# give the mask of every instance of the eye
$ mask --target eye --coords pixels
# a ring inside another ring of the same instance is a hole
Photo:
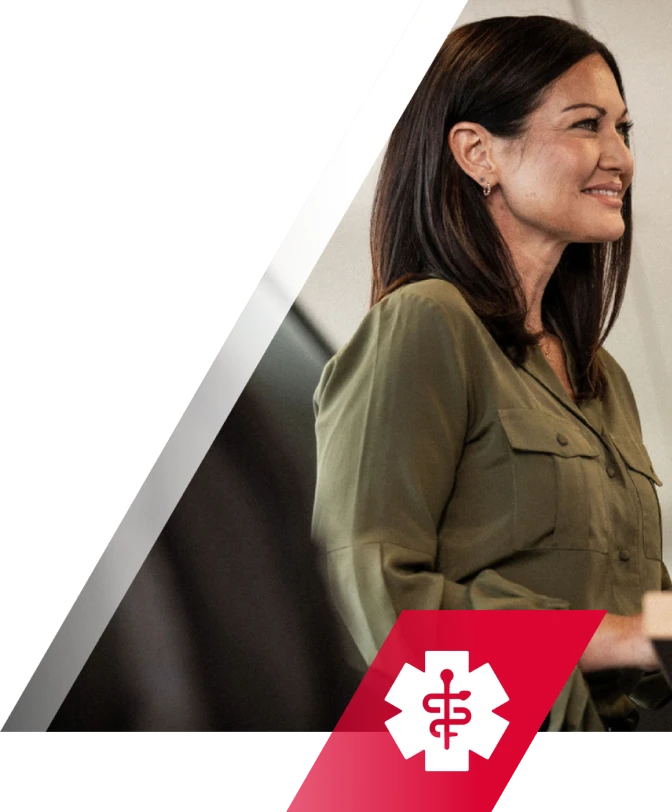
[[[598,132],[600,121],[599,117],[584,119],[573,124],[572,128],[584,129],[593,132]],[[617,131],[618,131],[627,145],[629,140],[629,134],[633,126],[633,121],[626,121],[616,126]]]
[[[598,130],[599,118],[595,117],[596,118],[588,118],[577,122],[572,125],[572,128],[584,129],[595,132]]]
[[[618,125],[617,129],[624,139],[627,145],[628,141],[628,137],[631,130],[633,126],[633,121],[627,121]]]

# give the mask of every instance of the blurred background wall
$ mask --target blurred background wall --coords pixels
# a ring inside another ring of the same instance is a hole
[[[665,533],[665,561],[672,567],[672,443],[670,438],[672,401],[672,321],[672,269],[670,259],[672,248],[672,167],[669,160],[672,108],[668,103],[672,73],[672,4],[667,0],[648,0],[644,3],[617,3],[612,0],[555,0],[544,2],[532,0],[469,0],[456,26],[488,17],[505,15],[546,14],[571,20],[585,27],[612,50],[622,71],[630,114],[634,123],[632,147],[635,158],[634,203],[634,247],[629,286],[621,316],[606,345],[627,372],[639,405],[645,442],[664,487],[659,490]],[[299,303],[336,349],[348,340],[368,308],[370,269],[368,222],[381,156],[369,174],[299,297]]]

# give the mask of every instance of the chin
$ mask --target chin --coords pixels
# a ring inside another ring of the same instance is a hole
[[[621,219],[619,223],[613,223],[609,225],[601,225],[587,231],[584,228],[580,237],[575,238],[572,242],[588,243],[595,243],[614,242],[621,238],[625,231],[625,224]]]

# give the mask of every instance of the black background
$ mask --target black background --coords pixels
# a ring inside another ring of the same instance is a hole
[[[9,117],[9,168],[17,174],[10,193],[7,266],[5,368],[12,428],[5,437],[7,489],[3,607],[5,626],[0,704],[23,683],[23,675],[78,585],[120,509],[176,415],[236,310],[288,219],[345,121],[409,11],[405,5],[404,4],[272,5],[224,16],[180,9],[173,17],[163,9],[141,19],[136,12],[88,18],[30,20],[17,33],[23,54],[11,70],[16,114]],[[650,761],[669,740],[659,738],[611,739],[543,739],[506,808],[540,808],[560,773],[591,783],[598,761],[635,776],[648,801],[658,786]],[[284,805],[304,758],[311,759],[314,737],[220,738],[217,747],[246,756],[256,749],[263,760],[276,753],[274,775],[287,771],[287,780],[270,806]],[[604,800],[604,779],[583,797]]]

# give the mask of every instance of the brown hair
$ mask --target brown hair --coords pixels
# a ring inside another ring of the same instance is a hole
[[[592,54],[599,54],[611,69],[621,95],[625,98],[620,72],[613,56],[606,47],[581,28],[564,20],[543,16],[493,18],[460,27],[449,34],[390,137],[376,188],[371,224],[371,250],[373,266],[371,305],[399,286],[422,278],[437,277],[455,284],[502,349],[517,363],[522,363],[535,338],[525,330],[526,305],[508,248],[487,210],[481,188],[460,169],[448,145],[448,132],[459,120],[477,122],[497,137],[515,137],[523,133],[527,117],[539,106],[548,87],[577,62]],[[558,328],[567,342],[577,370],[577,398],[601,397],[606,387],[597,352],[615,322],[623,299],[629,268],[632,236],[631,189],[626,190],[623,201],[624,235],[613,243],[573,243],[567,246],[546,288],[542,304],[543,317]]]

